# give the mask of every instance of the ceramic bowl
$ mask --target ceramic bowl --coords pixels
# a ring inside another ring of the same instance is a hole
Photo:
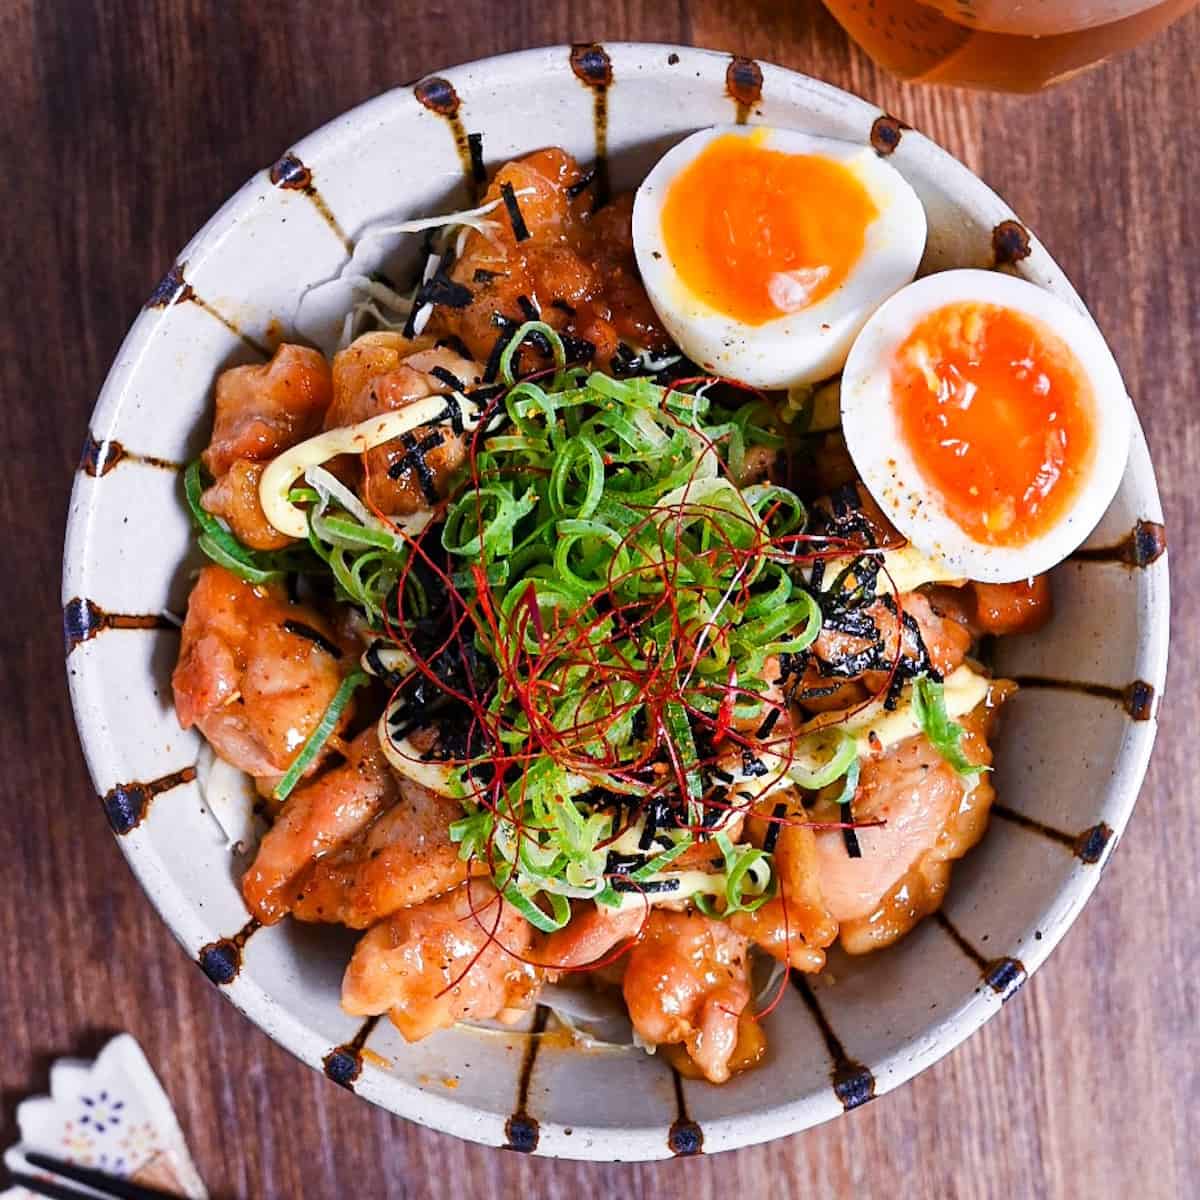
[[[409,1047],[386,1021],[359,1022],[338,1008],[339,981],[351,944],[336,930],[250,922],[236,883],[240,860],[206,806],[196,775],[199,739],[176,725],[169,684],[192,565],[179,467],[201,448],[210,421],[213,378],[224,366],[260,359],[290,334],[304,289],[337,274],[363,227],[385,216],[412,217],[465,206],[485,168],[549,143],[601,164],[617,188],[635,185],[664,150],[695,128],[733,120],[769,123],[869,144],[907,176],[928,210],[929,236],[922,272],[969,265],[1016,273],[1081,307],[1077,294],[1043,247],[984,184],[939,147],[863,100],[791,71],[717,53],[652,44],[538,49],[459,67],[381,96],[308,136],[244,185],[180,254],[126,337],[96,406],[71,502],[63,590],[67,661],[78,728],[102,807],[135,874],[185,949],[217,987],[266,1033],[337,1083],[405,1117],[475,1141],[548,1155],[625,1161],[732,1148],[803,1130],[894,1088],[948,1052],[1002,1007],[1063,936],[1093,889],[1127,822],[1151,752],[1167,650],[1168,580],[1156,479],[1139,429],[1114,503],[1091,538],[1055,575],[1056,619],[1042,633],[1000,644],[998,669],[1023,681],[997,744],[997,803],[985,842],[956,868],[946,907],[894,949],[852,961],[834,953],[829,981],[799,979],[767,1021],[771,1053],[765,1064],[719,1088],[679,1078],[663,1059],[634,1050],[587,1054],[550,1039],[454,1029]]]

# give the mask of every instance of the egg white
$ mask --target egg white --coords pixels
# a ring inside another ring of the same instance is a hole
[[[924,251],[927,228],[925,212],[915,192],[899,172],[868,147],[790,130],[753,126],[718,126],[690,135],[661,158],[637,191],[633,213],[633,242],[641,276],[656,312],[681,349],[704,369],[762,388],[781,388],[826,379],[840,370],[853,339],[877,305],[913,278]],[[716,310],[686,287],[668,256],[662,228],[662,208],[671,183],[713,140],[728,135],[759,138],[764,148],[797,155],[816,155],[839,162],[856,176],[880,213],[866,228],[863,252],[841,284],[818,302],[760,325],[748,325]]]
[[[1042,573],[1065,558],[1085,540],[1111,502],[1123,474],[1131,435],[1132,407],[1116,363],[1101,333],[1088,317],[1056,296],[1022,279],[993,271],[962,269],[930,275],[902,289],[876,311],[853,344],[841,380],[842,427],[850,455],[868,490],[895,526],[921,551],[954,575],[986,582],[1011,582]],[[891,384],[891,370],[898,347],[927,314],[948,304],[972,301],[997,305],[1020,313],[1055,333],[1075,356],[1092,390],[1094,402],[1094,454],[1072,502],[1051,528],[1021,546],[994,546],[975,540],[948,515],[935,487],[924,479],[901,432]]]

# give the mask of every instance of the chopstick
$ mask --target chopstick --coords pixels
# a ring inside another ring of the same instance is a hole
[[[37,1152],[30,1151],[23,1156],[29,1165],[52,1173],[62,1179],[74,1181],[115,1200],[179,1200],[178,1195],[143,1185],[90,1168],[81,1166]],[[56,1200],[95,1200],[92,1194],[63,1184],[33,1176],[13,1175],[13,1182],[36,1194]]]
[[[95,1193],[82,1191],[72,1187],[66,1187],[44,1180],[39,1177],[10,1173],[7,1180],[14,1186],[22,1188],[37,1195],[56,1200],[95,1200]]]

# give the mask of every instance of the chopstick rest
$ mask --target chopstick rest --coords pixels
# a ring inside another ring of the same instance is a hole
[[[21,1141],[4,1153],[4,1164],[15,1176],[35,1177],[57,1191],[32,1191],[34,1180],[0,1193],[0,1200],[23,1200],[33,1194],[91,1196],[122,1195],[122,1188],[105,1190],[106,1176],[140,1185],[141,1191],[124,1190],[127,1195],[154,1195],[153,1190],[194,1200],[207,1200],[208,1193],[194,1165],[171,1103],[136,1039],[123,1033],[108,1042],[94,1061],[60,1059],[50,1069],[50,1095],[26,1099],[16,1109]],[[91,1180],[70,1166],[98,1172]]]

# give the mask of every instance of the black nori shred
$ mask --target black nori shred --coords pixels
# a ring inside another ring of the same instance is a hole
[[[402,336],[411,340],[416,336],[415,325],[420,306],[414,303],[409,312],[402,330]]]
[[[466,308],[474,298],[472,291],[464,284],[450,279],[445,272],[444,261],[431,277],[420,285],[415,298],[414,309],[419,308],[425,304],[433,304],[455,309]]]
[[[877,642],[862,651],[848,655],[835,662],[819,660],[819,672],[823,677],[855,678],[868,671],[890,671],[891,665],[884,652],[885,648],[882,642]]]
[[[515,240],[519,242],[529,239],[531,235],[521,212],[518,201],[511,183],[507,182],[501,183],[501,194],[512,225]]]
[[[767,715],[756,732],[756,738],[763,740],[770,737],[776,724],[782,713],[781,708],[773,708]]]
[[[786,802],[780,802],[775,805],[772,815],[774,819],[768,824],[768,828],[763,841],[762,849],[769,854],[774,852],[782,827],[781,820],[786,816],[788,809]]]
[[[455,391],[461,391],[465,390],[465,383],[446,367],[440,365],[436,365],[430,368],[429,374],[442,382]]]
[[[628,875],[644,866],[648,860],[645,854],[624,854],[614,851],[609,851],[604,868],[604,875]]]
[[[900,658],[896,664],[884,702],[884,708],[889,711],[896,709],[903,687],[919,674],[926,674],[939,683],[943,678],[933,664],[916,620],[910,613],[904,612],[901,617]],[[888,593],[879,598],[880,603],[894,614],[898,611],[895,598]],[[873,669],[892,670],[893,662],[884,654],[880,643],[881,666]]]
[[[482,268],[476,268],[474,272],[473,279],[474,283],[485,284],[490,282],[498,277],[502,273]]]
[[[576,308],[563,299],[556,298],[551,301],[551,306],[563,312],[567,315],[572,317],[576,315]]]
[[[824,578],[823,568],[819,581],[815,572],[810,586],[814,591],[814,596],[821,608],[823,615],[832,616],[853,607],[868,605],[874,600],[877,582],[883,560],[877,555],[859,555],[840,570],[829,587],[818,592]],[[849,536],[845,530],[835,535],[841,537]],[[852,577],[854,581],[853,587],[848,586]],[[817,565],[824,567],[824,561],[819,561]]]
[[[647,810],[642,832],[639,838],[638,845],[639,849],[647,852],[651,849],[658,831],[658,825],[656,811],[653,805]]]
[[[795,675],[802,675],[811,653],[807,650],[797,652],[783,651],[778,655],[781,680],[786,680]]]
[[[518,321],[499,312],[493,312],[491,321],[502,330],[501,339],[494,345],[488,360],[484,375],[485,382],[494,380],[499,372],[499,362],[504,350],[521,325]],[[547,336],[541,330],[530,330],[522,340],[522,347],[527,344],[540,354],[548,358],[553,356],[553,348]],[[521,376],[520,361],[521,347],[514,354],[513,373],[514,377]],[[527,297],[519,297],[518,304],[522,300],[529,304]],[[533,310],[536,315],[530,319],[537,319],[537,312]]]
[[[444,435],[439,429],[429,431],[418,443],[415,431],[410,430],[401,435],[398,439],[407,452],[387,469],[387,474],[392,480],[399,479],[407,470],[412,469],[416,475],[424,497],[431,506],[437,504],[440,500],[433,471],[425,459],[426,454],[444,444]]]
[[[742,771],[744,776],[752,778],[760,777],[768,773],[768,768],[764,762],[755,756],[749,748],[743,748],[741,753]]]
[[[662,831],[681,828],[680,814],[676,805],[672,798],[665,796],[657,796],[650,800],[645,809],[645,824],[642,835],[639,840],[639,849],[649,850],[653,842],[658,841],[662,843],[664,836]],[[668,838],[667,845],[672,844]]]
[[[457,436],[461,436],[465,429],[461,404],[458,396],[452,394],[445,396],[446,408],[437,418],[438,423],[449,421],[453,433]]]
[[[308,640],[335,659],[342,659],[343,651],[316,629],[305,623],[297,620],[288,619],[283,622],[283,628],[290,633]]]
[[[422,282],[419,286],[417,294],[402,331],[404,337],[411,339],[416,335],[415,326],[416,320],[424,305],[422,294],[427,284],[440,274],[444,275],[445,270],[449,263],[452,254],[448,250],[439,260],[437,268],[429,281]],[[433,256],[432,241],[432,231],[427,231],[423,237],[422,250],[425,263]]]
[[[721,782],[727,785],[731,785],[734,781],[734,776],[728,772],[718,767],[712,767],[711,772],[712,776]]]
[[[365,653],[364,657],[371,674],[380,679],[386,687],[393,691],[401,685],[404,677],[400,672],[386,668],[379,656],[379,651],[386,645],[381,641],[377,640],[372,642]]]
[[[566,194],[572,199],[577,198],[595,182],[596,176],[596,169],[594,164],[581,174],[578,180],[566,187]]]
[[[449,349],[463,358],[469,360],[472,356],[469,349],[459,336],[451,334],[438,339],[435,345],[439,348],[444,348]]]
[[[617,378],[625,378],[635,373],[641,366],[640,356],[629,346],[621,341],[610,362],[610,370],[612,375]]]
[[[671,878],[659,880],[649,880],[639,883],[618,877],[610,881],[613,890],[620,893],[642,893],[647,894],[675,892],[679,889],[681,881],[677,878]]]
[[[569,333],[560,333],[568,363],[583,363],[590,362],[594,359],[596,350],[594,343]]]
[[[402,741],[421,726],[421,722],[417,719],[396,711],[389,719],[389,736],[393,742]]]
[[[505,318],[505,324],[499,333],[486,362],[482,380],[489,383],[496,380],[499,373],[500,360],[515,332],[510,323]],[[494,313],[493,319],[499,315]]]
[[[470,637],[456,637],[453,632],[461,614],[461,607],[447,590],[441,574],[448,569],[448,557],[436,534],[426,541],[432,564],[422,558],[415,559],[410,571],[429,600],[428,616],[409,616],[408,629],[415,654],[426,662],[439,683],[434,683],[422,672],[414,672],[397,696],[389,715],[392,722],[414,721],[422,725],[429,725],[431,709],[445,702],[446,690],[484,692],[492,685],[495,675],[489,659],[479,656]],[[395,612],[394,598],[386,605],[389,611]]]
[[[858,840],[857,833],[854,828],[846,827],[843,831],[843,839],[847,853],[850,858],[862,858],[862,850]],[[852,806],[852,801],[845,801],[840,806],[841,821],[848,823],[853,821]]]
[[[840,486],[829,494],[829,512],[820,506],[815,507],[812,514],[814,532],[846,540],[855,540],[867,550],[877,547],[877,530],[862,510],[860,494],[856,483],[850,482]],[[879,560],[874,558],[874,572],[869,580],[872,594],[879,567]],[[814,570],[811,587],[816,588],[821,586],[823,571],[819,574]],[[866,569],[866,564],[860,564],[858,560],[847,570],[854,570],[854,574]],[[824,566],[819,560],[817,566]]]
[[[482,132],[469,133],[467,138],[473,179],[475,183],[480,184],[485,183],[488,178],[483,156],[483,143]]]
[[[842,609],[834,607],[832,611],[822,619],[822,631],[827,630],[874,641],[879,639],[879,631],[875,620],[863,609]]]
[[[529,297],[521,293],[517,298],[517,303],[527,321],[536,321],[540,319],[541,315],[540,311]]]
[[[443,715],[436,718],[440,748],[448,761],[460,762],[479,758],[485,754],[487,747],[482,731],[469,710],[453,707]]]
[[[492,383],[478,386],[465,393],[466,399],[470,401],[475,408],[481,411],[486,408],[491,401],[504,393],[506,389],[504,385],[499,383]]]

